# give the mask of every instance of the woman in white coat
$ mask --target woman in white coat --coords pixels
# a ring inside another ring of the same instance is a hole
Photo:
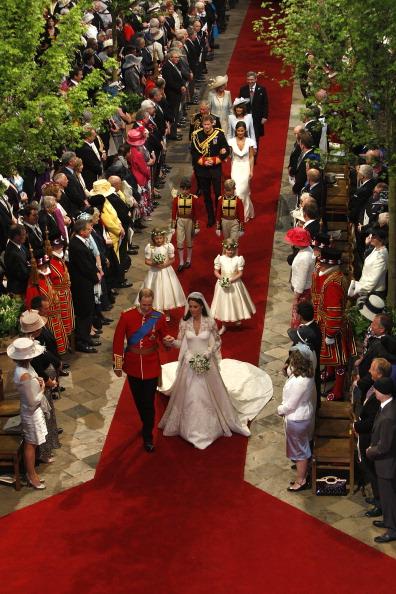
[[[229,117],[228,135],[227,138],[229,141],[236,136],[236,131],[235,129],[238,122],[243,121],[246,126],[246,136],[252,140],[252,146],[256,152],[257,146],[253,123],[252,115],[247,113],[246,106],[249,100],[244,98],[236,98],[233,103],[233,113]]]

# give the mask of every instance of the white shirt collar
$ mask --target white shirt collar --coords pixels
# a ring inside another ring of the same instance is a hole
[[[381,409],[382,409],[394,399],[391,397],[386,400],[387,401],[381,402]]]

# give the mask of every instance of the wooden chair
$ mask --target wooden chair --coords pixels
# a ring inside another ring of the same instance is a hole
[[[350,419],[334,418],[336,419],[326,418],[318,418],[315,427],[315,436],[318,437],[341,438],[347,438],[351,435],[352,427],[352,423]]]
[[[0,436],[3,435],[21,435],[22,433],[22,428],[20,424],[16,427],[11,429],[6,429],[5,427],[10,417],[0,417]]]
[[[317,470],[345,470],[349,472],[349,494],[353,494],[354,480],[354,440],[352,435],[346,438],[339,438],[317,437],[314,440],[314,444],[312,460],[312,491],[314,495],[316,491]]]
[[[15,416],[20,414],[20,399],[8,399],[0,401],[0,417],[10,417]]]
[[[353,419],[353,409],[351,401],[333,401],[329,402],[327,401],[323,401],[317,413],[317,418],[338,419]]]
[[[2,435],[0,438],[0,467],[5,467],[12,464],[14,468],[15,486],[16,491],[21,490],[20,469],[20,462],[22,449],[23,439],[21,436],[8,436]]]

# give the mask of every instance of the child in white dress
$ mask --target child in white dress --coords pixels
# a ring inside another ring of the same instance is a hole
[[[167,241],[167,231],[158,228],[154,228],[151,234],[151,241],[145,248],[145,264],[150,267],[141,287],[153,289],[154,295],[153,308],[165,312],[167,317],[167,321],[169,321],[168,311],[185,305],[185,296],[182,287],[172,266],[175,260],[175,250],[173,245]]]
[[[214,318],[223,322],[222,326],[219,332],[222,335],[226,329],[224,322],[237,322],[238,326],[243,319],[249,319],[256,313],[256,309],[246,288],[241,279],[243,273],[245,262],[243,256],[238,256],[237,252],[238,244],[234,239],[228,239],[223,242],[223,254],[216,257],[214,261],[214,274],[218,280],[216,283],[213,300],[211,306],[211,312]]]

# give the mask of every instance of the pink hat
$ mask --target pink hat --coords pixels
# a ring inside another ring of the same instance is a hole
[[[132,129],[128,132],[127,139],[127,143],[132,146],[142,146],[144,143],[145,145],[146,137],[143,127],[139,127],[137,128]]]
[[[299,227],[294,227],[296,228],[289,229],[285,235],[284,240],[288,243],[296,247],[305,247],[310,246],[311,242],[311,236],[309,232],[305,228]]]

